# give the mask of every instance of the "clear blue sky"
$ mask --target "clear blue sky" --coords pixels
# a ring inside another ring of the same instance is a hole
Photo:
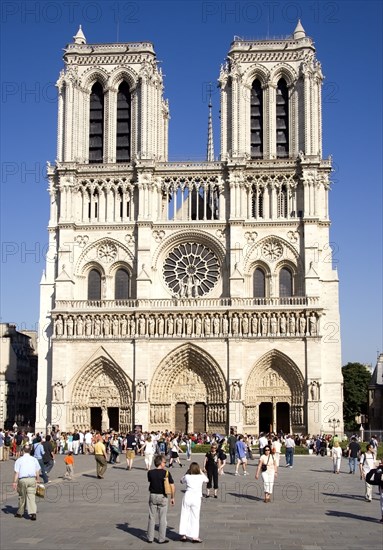
[[[1,7],[1,73],[2,87],[1,110],[2,119],[1,142],[1,322],[15,322],[19,328],[36,328],[39,314],[39,283],[45,264],[49,202],[44,172],[47,159],[54,163],[56,152],[57,104],[54,85],[62,67],[62,50],[71,40],[81,22],[88,43],[144,41],[153,42],[165,76],[165,96],[169,99],[171,116],[169,143],[170,159],[204,158],[206,149],[207,108],[206,97],[207,83],[216,81],[233,37],[259,38],[290,35],[299,16],[307,34],[314,39],[326,79],[323,90],[324,156],[333,155],[335,168],[330,203],[332,223],[331,236],[340,279],[341,328],[343,353],[342,362],[357,361],[375,364],[377,350],[382,350],[382,15],[382,2],[280,1],[194,2],[126,1],[10,2],[3,0]],[[214,95],[215,153],[219,154],[218,89]]]

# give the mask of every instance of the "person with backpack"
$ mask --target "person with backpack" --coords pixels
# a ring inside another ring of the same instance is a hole
[[[372,435],[371,439],[369,443],[372,447],[372,451],[374,454],[375,460],[377,459],[378,445],[378,443],[376,435]]]
[[[44,483],[48,483],[49,481],[48,477],[46,473],[44,462],[43,458],[45,453],[45,450],[41,442],[41,437],[37,436],[35,440],[36,441],[32,446],[31,451],[31,455],[35,457],[37,460],[39,464],[41,472],[41,476],[43,480]]]
[[[360,475],[360,480],[365,479],[365,499],[368,503],[372,501],[372,486],[367,481],[367,475],[369,471],[373,469],[375,464],[375,457],[372,448],[372,444],[367,444],[365,453],[362,453],[360,459],[359,463]]]
[[[3,461],[5,461],[9,460],[11,447],[12,443],[12,438],[7,430],[5,433],[4,441],[3,456]]]
[[[370,470],[366,476],[366,480],[370,485],[374,485],[379,487],[380,498],[381,516],[380,523],[383,523],[383,458],[381,458],[378,467]]]

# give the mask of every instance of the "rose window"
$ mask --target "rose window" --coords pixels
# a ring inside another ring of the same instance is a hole
[[[219,278],[220,269],[218,260],[216,256],[210,249],[203,245],[194,243],[186,243],[178,246],[170,252],[164,263],[163,272],[165,281],[174,296],[191,298],[205,295],[215,286]]]
[[[270,240],[263,245],[262,249],[262,253],[264,258],[270,261],[275,261],[279,259],[282,255],[283,254],[283,250],[282,246],[279,242],[274,240]]]
[[[115,245],[111,243],[107,243],[100,245],[98,249],[98,257],[102,260],[109,262],[113,261],[116,258],[117,254],[117,249]]]

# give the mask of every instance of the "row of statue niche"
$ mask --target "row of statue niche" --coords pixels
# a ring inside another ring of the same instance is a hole
[[[167,406],[154,406],[156,407],[151,407],[150,412],[150,422],[153,424],[159,423],[160,424],[169,424],[170,422],[170,414],[169,407]]]
[[[302,425],[303,421],[302,408],[301,406],[292,406],[291,409],[291,419],[293,424],[298,425]]]
[[[287,314],[283,313],[241,314],[235,313],[231,316],[224,314],[202,314],[154,315],[141,314],[137,319],[134,315],[75,315],[59,315],[55,320],[55,336],[115,336],[146,336],[153,337],[174,336],[178,337],[187,336],[203,337],[224,335],[241,336],[300,336],[305,335],[316,336],[318,332],[318,320],[316,315],[313,311],[308,315],[291,312]]]
[[[225,411],[223,407],[221,406],[209,406],[208,413],[208,422],[213,423],[224,423],[226,419]]]

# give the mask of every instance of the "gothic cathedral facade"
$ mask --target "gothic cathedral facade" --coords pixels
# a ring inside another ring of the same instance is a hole
[[[280,431],[316,434],[328,430],[328,422],[335,417],[342,421],[342,390],[337,271],[333,268],[329,236],[329,191],[331,160],[322,158],[321,92],[323,77],[313,43],[299,22],[291,38],[246,41],[235,37],[219,76],[221,120],[219,162],[209,153],[205,162],[168,162],[169,105],[163,96],[163,81],[152,43],[87,44],[81,28],[64,52],[65,67],[57,83],[59,96],[57,161],[48,170],[50,200],[49,253],[41,287],[37,430],[58,424],[62,431],[83,428],[129,430],[138,425],[144,430],[206,431],[224,433],[232,426],[239,432]]]

